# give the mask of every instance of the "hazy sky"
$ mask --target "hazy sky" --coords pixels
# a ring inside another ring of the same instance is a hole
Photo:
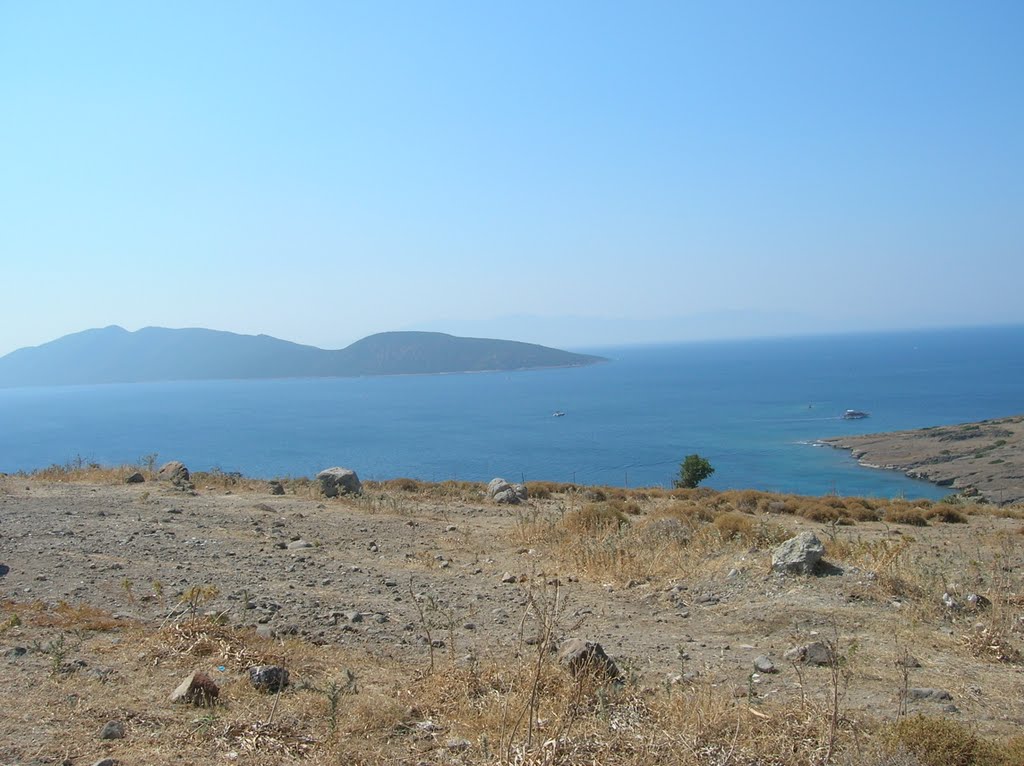
[[[1020,2],[503,2],[0,2],[0,259],[3,290],[0,354],[92,326],[204,326],[337,347],[375,331],[424,327],[502,326],[503,317],[520,316],[535,341],[597,345],[616,332],[645,341],[671,317],[705,315],[692,325],[714,335],[716,318],[770,332],[777,314],[788,329],[905,327],[1024,321],[1024,5]]]

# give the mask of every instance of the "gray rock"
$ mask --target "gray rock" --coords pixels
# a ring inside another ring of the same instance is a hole
[[[316,475],[323,493],[326,497],[334,497],[347,494],[361,494],[362,490],[361,483],[355,471],[341,467],[334,467],[323,470]]]
[[[559,663],[564,667],[575,677],[585,673],[591,673],[600,678],[609,679],[616,679],[620,677],[620,672],[615,663],[608,657],[600,643],[586,641],[578,638],[565,640],[559,647],[558,656]]]
[[[127,484],[141,483],[145,482],[145,477],[141,472],[135,471],[130,474],[125,478],[124,482]]]
[[[104,740],[121,739],[125,737],[125,727],[122,721],[114,720],[110,720],[103,726],[98,735],[99,739]]]
[[[921,688],[913,687],[907,689],[906,695],[908,700],[924,700],[949,701],[953,699],[951,694],[947,691],[933,688]]]
[[[811,575],[819,563],[824,553],[824,547],[818,538],[811,531],[805,531],[779,545],[772,553],[772,568],[775,572]]]
[[[104,758],[95,762],[90,766],[118,766],[119,762],[115,759],[111,758]]]
[[[310,548],[314,546],[310,543],[300,538],[300,539],[292,541],[287,544],[287,548],[292,550]]]
[[[967,596],[967,601],[970,607],[975,610],[981,610],[991,607],[992,603],[987,597],[979,594],[972,593]]]
[[[283,689],[289,685],[289,673],[287,669],[279,666],[254,666],[249,669],[249,678],[252,685],[256,688],[262,691],[273,692],[277,692]]]
[[[458,753],[464,752],[470,749],[471,743],[469,740],[461,738],[452,738],[447,741],[446,748],[449,752]]]
[[[820,642],[813,642],[809,644],[793,647],[785,652],[784,657],[788,661],[817,666],[830,664],[832,661],[832,653],[828,646]]]
[[[268,487],[270,494],[275,495],[285,495],[285,490],[283,484],[277,480],[272,480],[268,482]]]
[[[194,671],[182,681],[169,697],[169,701],[173,703],[179,702],[197,705],[213,705],[219,695],[219,687],[206,673],[199,671]]]
[[[502,478],[494,478],[488,483],[487,496],[495,502],[503,504],[518,504],[528,498],[528,491],[524,484],[511,484]]]
[[[760,673],[769,674],[777,672],[777,668],[771,659],[766,654],[756,657],[753,664],[756,671]]]
[[[189,483],[191,478],[190,473],[186,466],[179,461],[174,460],[164,464],[159,470],[158,475],[159,480],[169,481],[173,484],[180,485]]]

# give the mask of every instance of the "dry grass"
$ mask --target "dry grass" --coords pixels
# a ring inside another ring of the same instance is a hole
[[[574,625],[554,578],[536,577],[523,584],[520,632],[483,659],[441,650],[432,669],[423,651],[410,650],[399,663],[389,646],[364,649],[259,638],[254,632],[184,615],[175,624],[149,625],[126,622],[92,607],[10,601],[0,603],[0,638],[5,646],[29,646],[28,654],[8,666],[9,693],[19,701],[0,722],[0,762],[90,762],[110,756],[124,763],[379,764],[563,764],[797,766],[926,766],[939,763],[998,766],[1023,763],[1024,741],[997,741],[949,718],[903,718],[893,725],[872,717],[880,713],[846,710],[835,686],[845,674],[885,675],[878,653],[871,655],[873,666],[812,669],[796,681],[778,676],[764,696],[736,697],[734,687],[750,679],[703,675],[692,681],[648,678],[642,683],[626,665],[622,684],[600,684],[594,678],[574,679],[559,667],[550,649],[553,640],[572,633]],[[886,609],[894,599],[903,603],[897,617],[924,646],[941,641],[958,660],[997,672],[1014,672],[1021,661],[1019,540],[1012,530],[981,513],[968,516],[966,531],[936,523],[923,531],[846,523],[894,513],[915,513],[939,522],[948,509],[933,505],[834,497],[804,498],[748,491],[583,489],[555,484],[536,488],[545,501],[499,511],[506,523],[516,514],[510,542],[537,548],[537,568],[550,572],[567,570],[595,583],[641,581],[655,586],[680,581],[727,582],[720,574],[742,557],[767,562],[769,547],[787,535],[779,517],[825,518],[826,559],[864,571],[862,589]],[[442,498],[479,505],[484,490],[481,484],[450,482],[434,485],[404,479],[367,486],[366,497],[340,501],[380,513],[435,514]],[[204,670],[222,686],[218,702],[210,708],[170,705],[166,695],[191,670]],[[293,672],[293,685],[279,696],[259,693],[246,682],[246,668],[261,663],[283,664]],[[947,590],[963,603],[970,592],[989,594],[993,604],[982,610],[949,611],[940,599]],[[823,597],[831,594],[831,578],[786,581],[786,587]],[[127,722],[127,739],[100,743],[95,732],[112,717]],[[752,578],[741,598],[776,582],[766,569]],[[289,493],[316,489],[309,480],[290,480]],[[879,608],[857,616],[877,629]],[[89,673],[92,667],[113,669],[104,681]],[[936,638],[939,627],[953,631],[948,639]],[[266,492],[265,482],[253,482],[254,491]],[[72,661],[80,656],[89,664],[78,669]],[[224,485],[245,492],[245,482]],[[728,582],[744,588],[744,575]]]
[[[913,717],[885,727],[834,707],[827,677],[797,704],[735,698],[727,689],[707,683],[645,687],[634,682],[604,683],[592,676],[574,678],[558,665],[546,642],[522,647],[504,660],[445,662],[434,672],[335,647],[317,647],[297,641],[274,642],[199,619],[153,631],[136,624],[122,625],[115,633],[83,638],[75,652],[100,659],[112,672],[100,682],[80,668],[33,680],[31,673],[8,678],[19,704],[2,726],[4,731],[34,721],[30,739],[8,738],[0,748],[4,762],[82,760],[113,757],[123,762],[162,764],[243,760],[247,763],[374,764],[453,762],[465,764],[550,765],[596,763],[624,766],[738,764],[753,766],[804,766],[808,764],[866,764],[864,752],[880,754],[872,763],[972,766],[1009,766],[1021,763],[1022,740],[992,741],[949,719]],[[207,708],[170,704],[165,697],[178,678],[197,668],[207,670],[222,688],[217,703]],[[531,594],[524,621],[550,638],[559,630],[563,612],[556,590]],[[279,695],[259,693],[246,682],[247,666],[271,661],[292,669],[293,684]],[[128,737],[106,743],[96,740],[95,732],[111,718],[126,722]],[[13,627],[19,641],[40,644],[53,633],[47,625]],[[893,761],[901,752],[917,760]]]

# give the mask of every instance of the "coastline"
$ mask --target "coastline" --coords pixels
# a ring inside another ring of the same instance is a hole
[[[863,467],[899,471],[911,478],[925,480],[968,496],[979,496],[992,503],[1006,505],[1024,500],[1024,414],[975,422],[902,431],[820,439],[820,444],[839,449],[846,449]]]

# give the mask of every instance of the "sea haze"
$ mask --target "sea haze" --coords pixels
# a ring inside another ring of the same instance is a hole
[[[259,477],[310,475],[333,464],[351,467],[367,480],[406,476],[429,480],[488,480],[493,477],[636,486],[669,485],[683,456],[698,451],[718,469],[707,486],[821,494],[940,497],[948,491],[890,472],[859,467],[846,452],[812,446],[821,437],[947,424],[1024,413],[1024,327],[995,328],[593,349],[612,361],[590,367],[516,372],[385,377],[122,384],[0,390],[0,472],[29,470],[80,458],[105,464],[131,463],[152,452],[162,460],[181,459],[194,470],[217,468]],[[843,421],[838,417],[848,407],[872,413],[865,421]]]

